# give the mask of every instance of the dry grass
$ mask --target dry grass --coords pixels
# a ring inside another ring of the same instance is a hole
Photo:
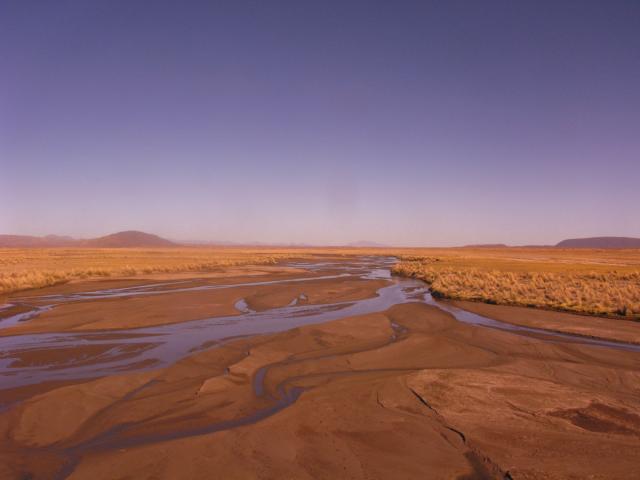
[[[640,250],[569,250],[547,249],[512,249],[459,249],[423,251],[421,255],[404,255],[394,269],[396,274],[419,278],[429,283],[434,295],[449,298],[510,305],[529,306],[598,315],[622,316],[627,318],[640,319]]]
[[[82,248],[70,249],[52,248],[50,249],[0,249],[0,294],[21,290],[44,287],[67,282],[71,280],[100,277],[116,277],[160,273],[193,272],[209,272],[218,270],[223,267],[245,265],[268,265],[293,256],[300,257],[302,253],[291,251],[270,251],[262,249],[215,248],[120,249],[86,249]]]
[[[501,304],[532,306],[601,315],[623,316],[640,320],[640,250],[609,250],[530,248],[443,248],[439,249],[357,248],[220,248],[195,247],[156,249],[62,249],[0,249],[0,294],[58,284],[77,279],[100,277],[117,277],[160,273],[209,272],[230,266],[273,264],[282,260],[320,255],[338,256],[351,255],[396,255],[402,260],[394,269],[396,274],[421,278],[429,283],[434,294],[445,297]]]
[[[177,248],[101,248],[97,249],[85,248],[8,248],[0,249],[0,295],[22,290],[45,287],[63,283],[74,280],[104,277],[117,277],[164,273],[200,272],[204,273],[215,271],[231,266],[275,264],[279,261],[294,258],[305,258],[315,255],[327,255],[332,256],[392,254],[396,251],[365,248],[297,248],[275,247],[248,248],[244,247],[181,247]]]

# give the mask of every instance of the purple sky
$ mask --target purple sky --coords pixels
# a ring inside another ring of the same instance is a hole
[[[636,1],[417,1],[413,2],[285,1],[15,1],[0,2],[0,233],[98,235],[126,229],[144,230],[176,239],[188,239],[339,244],[363,239],[398,245],[443,245],[495,242],[516,244],[553,243],[567,237],[602,235],[640,236],[640,2]]]

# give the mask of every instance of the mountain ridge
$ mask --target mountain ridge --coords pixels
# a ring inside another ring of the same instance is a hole
[[[640,248],[640,238],[628,237],[603,236],[599,237],[591,237],[567,239],[563,240],[554,246],[558,248],[603,248],[607,249],[624,248]]]
[[[92,248],[164,248],[166,247],[206,245],[229,246],[252,245],[302,247],[313,246],[306,244],[268,244],[257,242],[251,244],[230,242],[175,242],[153,234],[135,230],[127,230],[99,237],[86,239],[78,239],[68,236],[53,235],[39,236],[0,234],[0,248],[49,248],[62,247],[75,248],[79,247]],[[608,236],[573,238],[563,240],[554,245],[527,245],[521,247],[530,248],[582,248],[609,249],[640,248],[640,238]],[[391,248],[386,245],[371,241],[359,241],[342,245],[346,247],[374,247],[379,248],[384,247]],[[461,248],[509,248],[509,245],[495,243],[497,244],[476,244],[466,245]]]
[[[134,230],[129,230],[115,233],[100,237],[88,239],[76,239],[66,236],[49,235],[45,236],[11,235],[0,235],[0,248],[44,248],[67,247],[104,248],[160,247],[170,247],[180,245],[176,243],[156,235]]]

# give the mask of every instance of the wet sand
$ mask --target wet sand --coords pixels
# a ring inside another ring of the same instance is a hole
[[[544,329],[554,332],[560,332],[614,341],[640,344],[640,322],[615,318],[604,318],[523,307],[494,305],[479,302],[461,301],[453,301],[452,304],[465,310],[511,324]]]
[[[267,285],[242,287],[242,283],[255,282],[251,277],[232,277],[233,283],[241,286],[231,292],[225,289],[178,292],[171,292],[180,288],[198,288],[217,284],[200,280],[171,286],[167,295],[148,295],[77,301],[59,304],[54,301],[55,308],[40,314],[35,319],[0,330],[0,336],[50,332],[81,331],[96,331],[137,328],[183,322],[196,319],[234,315],[241,313],[235,304],[243,298],[250,310],[262,311],[285,306],[304,295],[304,303],[312,305],[334,302],[357,300],[374,296],[377,290],[383,286],[382,281],[341,278],[315,281],[311,275],[305,283],[291,283],[286,289],[279,285]],[[286,281],[288,277],[261,276],[259,282]],[[23,304],[6,310],[5,316],[28,310]],[[63,289],[57,289],[57,294],[64,295],[71,293]]]
[[[534,336],[465,324],[435,306],[412,301],[385,310],[297,328],[273,334],[236,339],[187,356],[163,368],[134,371],[74,382],[42,383],[0,392],[8,404],[0,413],[0,478],[16,479],[31,478],[111,479],[124,478],[363,478],[515,478],[629,478],[640,469],[640,353]],[[282,284],[251,288],[246,303],[252,309],[279,307],[304,292],[308,302],[324,303],[338,296],[353,300],[374,294],[384,280],[348,277],[302,284]],[[65,355],[53,350],[37,354],[63,368]],[[537,326],[551,327],[557,319],[552,312],[541,312]],[[98,310],[106,303],[132,302],[132,298],[88,301]],[[99,349],[81,360],[72,354],[73,361],[101,362]],[[143,297],[148,308],[163,296]]]

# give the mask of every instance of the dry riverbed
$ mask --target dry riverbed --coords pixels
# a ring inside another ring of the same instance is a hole
[[[0,390],[4,407],[0,412],[0,479],[227,478],[378,478],[516,478],[628,478],[640,469],[640,352],[464,324],[436,306],[422,303],[417,285],[407,283],[404,301],[376,311],[375,297],[386,298],[380,289],[393,283],[382,276],[353,275],[322,278],[346,271],[331,264],[312,270],[271,272],[263,279],[302,281],[66,302],[3,333],[6,342],[19,338],[15,333],[47,335],[51,331],[111,335],[92,347],[77,344],[75,352],[52,347],[21,351],[15,370],[44,364],[61,369],[83,362],[97,371],[94,377],[34,383]],[[372,311],[278,332],[245,336],[193,351],[175,361],[145,369],[134,363],[140,349],[152,349],[160,334],[130,344],[117,354],[131,357],[129,368],[103,376],[98,373],[104,359],[104,344],[147,334],[145,330],[126,330],[122,326],[181,325],[204,316],[243,316],[236,306],[240,298],[251,312],[246,321],[261,322],[259,314],[274,311],[289,315],[328,305],[373,305]],[[486,316],[550,330],[579,319],[542,311],[529,315],[527,310],[487,305]],[[587,332],[577,325],[576,333],[627,341],[634,340],[633,324],[617,330],[618,321],[603,318],[604,324]],[[237,276],[219,283],[255,283],[255,276]],[[196,279],[194,286],[214,285],[218,280]]]

